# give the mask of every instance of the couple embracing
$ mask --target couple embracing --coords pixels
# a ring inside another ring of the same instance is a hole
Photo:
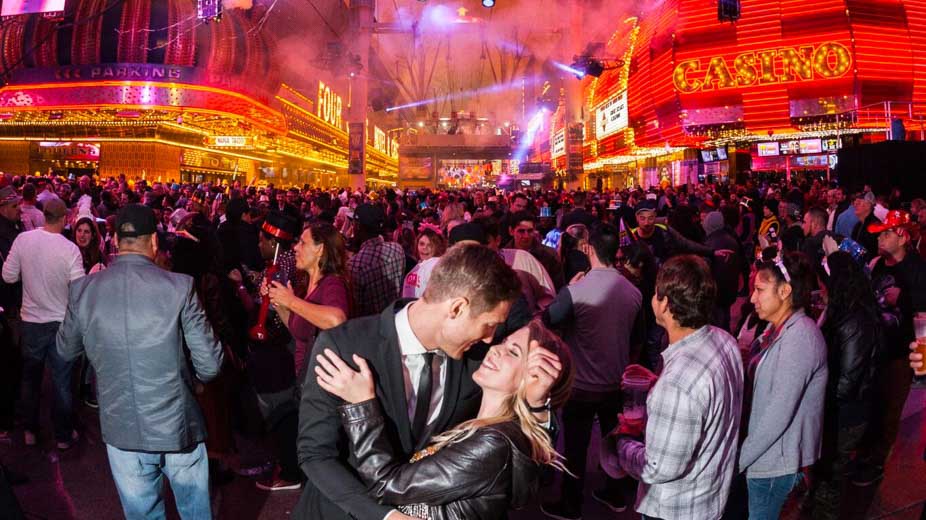
[[[294,514],[294,518],[334,520],[480,519],[505,518],[509,508],[524,506],[537,491],[540,469],[545,464],[563,468],[549,436],[552,410],[567,400],[573,372],[568,351],[559,338],[534,321],[512,332],[502,343],[486,349],[498,327],[505,325],[510,307],[521,293],[517,276],[494,251],[479,245],[459,244],[440,259],[421,300],[395,302],[380,315],[356,319],[320,335],[313,349],[310,370],[302,387],[298,444],[299,463],[308,480]]]

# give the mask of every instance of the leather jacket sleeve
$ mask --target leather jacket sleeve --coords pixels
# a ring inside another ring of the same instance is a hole
[[[510,473],[511,443],[503,433],[491,427],[480,428],[468,438],[452,444],[414,463],[398,460],[384,432],[384,420],[378,401],[374,399],[362,403],[340,406],[339,410],[344,428],[350,438],[352,454],[356,459],[355,467],[373,495],[383,503],[396,505],[411,504],[440,505],[482,495],[492,488],[500,478],[506,478],[505,473]]]
[[[876,352],[879,343],[878,330],[866,330],[865,324],[856,316],[852,316],[838,324],[833,331],[833,346],[839,348],[839,376],[836,387],[836,397],[838,402],[852,401],[861,397],[861,387],[867,384],[870,378],[868,373],[873,363],[873,356]]]

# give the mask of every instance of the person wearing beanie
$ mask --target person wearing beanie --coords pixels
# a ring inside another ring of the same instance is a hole
[[[800,250],[803,241],[805,237],[801,223],[800,207],[792,202],[781,202],[779,208],[779,216],[782,227],[780,235],[781,236],[782,250],[785,252],[795,252]]]
[[[725,330],[730,331],[730,309],[737,297],[740,268],[743,259],[740,245],[733,233],[725,224],[722,212],[714,210],[708,213],[702,224],[706,235],[705,242],[707,246],[715,250],[730,250],[734,253],[724,256],[714,256],[709,261],[713,277],[717,285],[717,295],[715,299],[715,307],[712,324]]]

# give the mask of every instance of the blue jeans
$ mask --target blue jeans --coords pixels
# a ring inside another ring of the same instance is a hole
[[[184,452],[142,452],[122,450],[107,444],[107,451],[112,473],[127,520],[158,520],[166,518],[163,496],[162,475],[167,477],[173,493],[178,511],[183,520],[208,520],[212,519],[209,491],[209,468],[205,443],[201,442]]]
[[[71,386],[74,362],[64,361],[58,354],[56,346],[56,337],[60,322],[34,323],[23,321],[21,327],[22,340],[23,372],[22,404],[25,417],[25,429],[34,433],[38,431],[40,423],[40,397],[46,359],[50,368],[54,392],[52,414],[56,441],[70,442],[73,429],[73,398]]]
[[[802,473],[794,474],[770,478],[747,478],[749,513],[750,520],[778,520],[781,510],[789,494],[801,478]]]

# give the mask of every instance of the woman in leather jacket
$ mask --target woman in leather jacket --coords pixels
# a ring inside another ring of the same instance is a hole
[[[373,376],[364,360],[355,355],[354,360],[361,369],[358,375],[331,352],[327,360],[320,359],[319,385],[348,402],[339,408],[343,426],[350,440],[356,469],[372,493],[381,503],[396,505],[401,513],[398,517],[444,520],[504,519],[510,508],[518,509],[526,506],[538,491],[540,467],[545,464],[563,470],[562,460],[553,447],[548,433],[528,408],[525,397],[529,351],[535,346],[542,346],[557,355],[563,367],[559,378],[550,390],[550,405],[555,410],[568,399],[574,372],[567,346],[536,319],[512,334],[502,343],[491,348],[472,379],[484,390],[478,417],[433,438],[432,444],[412,457],[411,461],[397,460],[385,432],[382,411],[375,397]]]
[[[873,403],[873,380],[877,364],[876,359],[883,348],[882,328],[878,307],[870,281],[859,264],[846,252],[838,251],[829,255],[826,260],[829,274],[826,285],[828,300],[821,330],[827,345],[829,378],[825,398],[822,455],[815,468],[817,483],[814,493],[814,518],[826,520],[839,518],[842,495],[841,491],[848,464],[865,431]]]

